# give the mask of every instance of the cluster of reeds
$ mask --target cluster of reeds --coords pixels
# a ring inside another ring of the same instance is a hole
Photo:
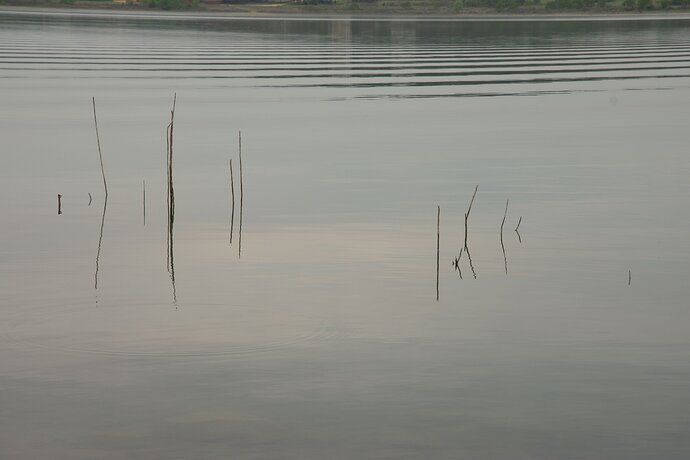
[[[167,268],[172,282],[174,303],[177,301],[175,283],[174,248],[175,196],[173,178],[173,140],[176,100],[175,93],[170,114],[170,121],[167,126],[166,131],[167,211]],[[93,113],[98,152],[104,190],[104,198],[97,253],[94,280],[94,287],[98,289],[99,260],[101,251],[108,196],[108,190],[98,127],[95,96],[92,100]],[[452,261],[452,265],[462,280],[462,273],[460,263],[465,253],[473,276],[477,279],[477,274],[472,260],[468,242],[470,213],[478,191],[478,185],[476,185],[467,210],[464,214],[464,235],[463,244],[457,256]],[[243,218],[243,199],[242,138],[240,130],[238,134],[238,150],[240,191],[239,210],[238,255],[241,259],[242,224]],[[441,208],[437,206],[436,282],[436,299],[439,300],[440,256],[440,222]],[[233,241],[235,212],[235,193],[233,163],[231,158],[229,164],[231,196],[232,203],[231,208],[230,245]],[[504,228],[508,212],[509,199],[507,199],[502,220],[500,226],[500,242],[504,260],[504,271],[508,275],[507,259],[504,238]],[[142,181],[142,197],[143,225],[146,226],[146,180]],[[519,230],[522,220],[521,215],[514,230],[521,244],[522,240]],[[62,214],[62,194],[57,194],[58,214]],[[631,270],[628,270],[628,285],[631,285]],[[89,192],[89,207],[92,202],[92,196]]]
[[[175,193],[173,176],[174,140],[176,97],[176,92],[173,99],[169,122],[166,128],[166,158],[167,190],[166,198],[167,204],[167,269],[171,279],[173,291],[173,298],[175,305],[177,301],[175,281],[174,246],[175,200]],[[98,279],[100,255],[101,251],[108,196],[108,190],[98,128],[95,98],[92,98],[93,114],[100,165],[104,189],[104,197],[103,208],[96,259],[96,266],[94,278],[94,286],[98,290]],[[241,250],[244,194],[242,160],[242,142],[241,131],[238,136],[239,182],[239,226],[238,257],[241,257]],[[233,240],[235,211],[235,195],[233,163],[231,158],[230,163],[230,178],[232,202],[230,240],[231,245]],[[143,224],[146,227],[146,181],[142,180],[142,202]],[[62,195],[58,194],[58,214],[62,214]],[[92,196],[89,192],[89,207],[92,201]]]
[[[478,185],[476,185],[467,210],[464,214],[464,237],[462,246],[457,256],[453,258],[451,265],[458,274],[461,280],[463,278],[461,264],[464,255],[466,255],[467,260],[474,279],[478,276],[471,255],[469,245],[469,218],[478,190]],[[439,299],[439,269],[440,247],[440,205],[437,212],[437,255],[436,288],[436,298]],[[506,200],[504,214],[500,226],[500,240],[504,261],[504,265],[505,273],[508,273],[506,252],[504,243],[503,232],[507,215],[509,200]],[[521,244],[521,236],[518,230],[522,220],[521,215],[515,229],[514,229]]]

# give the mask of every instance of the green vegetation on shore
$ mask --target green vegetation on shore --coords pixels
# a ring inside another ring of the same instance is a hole
[[[613,13],[659,11],[688,11],[690,7],[690,0],[277,0],[273,1],[269,0],[0,0],[0,5],[99,8],[149,9],[172,10],[195,10],[243,13],[274,13],[353,14],[431,14],[476,15],[497,13],[532,14],[541,14],[571,12],[590,13]]]
[[[86,8],[109,9],[145,9],[143,8],[166,10],[191,10],[203,8],[203,2],[199,0],[0,0],[0,5],[47,7],[73,7]]]

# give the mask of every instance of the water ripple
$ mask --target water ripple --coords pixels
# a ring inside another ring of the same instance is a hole
[[[152,30],[152,19],[139,23],[134,19],[119,18],[109,21],[103,17],[101,26],[109,28],[106,40],[87,27],[71,28],[67,20],[41,34],[24,32],[25,21],[40,21],[38,16],[0,16],[5,27],[0,30],[0,80],[49,80],[120,79],[134,81],[190,81],[203,88],[218,80],[233,80],[231,88],[271,88],[281,91],[301,91],[302,97],[312,91],[314,97],[331,101],[350,99],[431,97],[423,88],[437,88],[434,97],[567,94],[571,88],[553,88],[553,84],[602,83],[620,82],[619,90],[658,86],[648,81],[676,78],[683,79],[690,77],[690,38],[681,23],[661,28],[653,33],[616,33],[570,34],[568,30],[582,25],[562,25],[562,33],[531,41],[527,39],[530,26],[511,23],[509,31],[517,35],[482,36],[480,26],[473,24],[462,26],[442,24],[438,26],[449,33],[448,37],[434,36],[432,42],[412,34],[414,41],[364,40],[377,29],[370,24],[333,23],[323,30],[313,22],[302,26],[307,34],[284,34],[277,23],[224,23],[226,30],[207,23],[208,33],[199,33],[199,24],[191,21]],[[274,33],[252,33],[252,26],[271,29]],[[386,93],[375,96],[370,93],[370,88],[386,88]],[[324,98],[321,88],[335,93]],[[293,33],[299,25],[290,23],[288,27]],[[505,85],[520,85],[519,90]]]

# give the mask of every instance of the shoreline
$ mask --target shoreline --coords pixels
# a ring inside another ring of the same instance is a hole
[[[600,12],[590,11],[566,11],[523,12],[470,11],[451,14],[428,12],[365,12],[290,10],[254,9],[220,10],[209,8],[186,10],[163,10],[147,8],[109,6],[89,7],[82,5],[11,5],[0,3],[0,13],[56,14],[95,15],[113,14],[118,16],[149,17],[176,19],[306,19],[390,20],[455,21],[567,21],[589,20],[593,21],[620,20],[690,20],[690,10],[641,12],[621,11]]]
[[[674,19],[679,20],[690,19],[690,8],[666,10],[633,11],[620,9],[604,10],[551,10],[544,8],[509,11],[499,11],[487,8],[469,8],[458,11],[408,10],[371,8],[354,11],[332,5],[301,5],[292,3],[264,4],[259,3],[228,5],[203,5],[198,8],[173,10],[150,8],[143,5],[134,5],[87,1],[59,4],[49,1],[42,2],[0,1],[0,12],[40,14],[40,13],[93,15],[94,14],[112,14],[132,16],[154,16],[172,18],[201,18],[205,19],[224,18],[274,18],[333,19],[344,18],[356,20],[373,20],[377,19],[446,21],[463,20],[599,20],[615,19],[620,20],[651,20]]]

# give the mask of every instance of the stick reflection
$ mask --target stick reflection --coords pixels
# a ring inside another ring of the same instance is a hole
[[[521,236],[518,230],[522,220],[522,216],[520,216],[518,223],[515,229],[515,231],[518,237],[520,243],[522,243]]]
[[[103,237],[105,220],[107,207],[108,198],[107,193],[104,198],[102,216],[100,227],[99,237],[96,257],[95,262],[94,287],[97,291],[98,287],[99,263]]]
[[[507,260],[504,242],[503,237],[503,230],[507,214],[507,212],[509,200],[506,200],[506,204],[503,218],[500,229],[500,240],[503,254],[505,271],[506,275],[508,274],[507,264]]]
[[[229,163],[231,191],[231,198],[232,202],[231,215],[230,239],[229,243],[232,244],[233,233],[234,229],[235,204],[234,180],[233,170],[232,163],[232,159],[230,159]]]
[[[440,250],[440,206],[437,206],[437,236],[436,259],[436,300],[439,301],[439,272]]]
[[[171,113],[170,123],[168,124],[166,132],[167,154],[167,203],[168,207],[167,248],[167,269],[171,279],[173,298],[173,304],[177,307],[177,300],[175,280],[174,257],[174,240],[173,236],[174,228],[175,206],[175,200],[173,182],[173,139],[174,117],[176,101],[176,94],[175,92]]]
[[[465,248],[461,248],[461,249],[458,256],[454,259],[452,264],[454,268],[458,273],[460,279],[463,279],[462,272],[459,263],[462,256],[463,250]]]

